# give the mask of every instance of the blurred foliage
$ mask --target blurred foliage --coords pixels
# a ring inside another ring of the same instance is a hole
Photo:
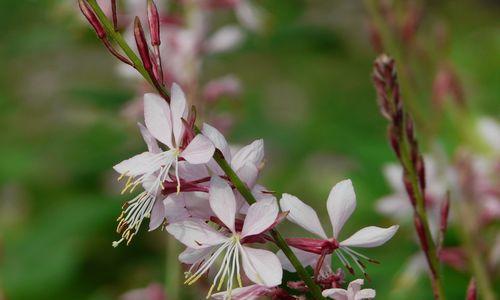
[[[3,70],[0,74],[0,187],[0,287],[9,299],[114,299],[128,289],[142,287],[153,281],[162,282],[164,277],[164,233],[158,232],[138,236],[131,247],[111,248],[116,218],[124,198],[119,195],[110,166],[143,147],[134,123],[125,119],[119,110],[134,94],[133,88],[115,74],[116,65],[78,15],[73,0],[0,1],[0,60]],[[385,123],[379,115],[375,102],[370,76],[374,55],[368,41],[362,1],[293,0],[289,1],[260,1],[272,18],[272,28],[263,36],[253,36],[236,52],[213,57],[206,64],[206,79],[230,72],[241,77],[245,87],[244,96],[234,113],[239,121],[231,136],[234,141],[244,143],[261,136],[266,142],[268,168],[262,181],[274,190],[295,193],[323,213],[329,188],[337,181],[348,176],[353,179],[358,194],[358,209],[345,229],[346,233],[366,224],[390,224],[373,211],[374,200],[390,191],[380,173],[383,164],[394,159],[385,139]],[[498,25],[500,6],[494,1],[427,1],[423,27],[430,27],[435,20],[445,22],[452,32],[451,59],[464,80],[467,99],[478,113],[499,114],[500,29]],[[408,299],[408,293],[391,293],[402,266],[417,249],[409,232],[402,231],[386,246],[369,252],[383,263],[369,269],[379,299]],[[462,299],[468,278],[464,275],[447,269],[445,282],[450,299]],[[412,299],[429,299],[428,281],[423,277],[411,291]],[[291,232],[303,234],[293,226],[289,226]]]

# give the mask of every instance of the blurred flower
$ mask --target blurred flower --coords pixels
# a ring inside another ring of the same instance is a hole
[[[301,252],[297,252],[300,260],[302,257],[304,265],[311,265],[316,264],[316,271],[323,269],[322,265],[326,256],[335,253],[346,268],[353,274],[353,270],[346,256],[351,258],[360,270],[366,275],[364,264],[360,262],[363,259],[370,261],[367,257],[351,249],[351,247],[370,248],[379,246],[391,239],[398,229],[398,225],[394,225],[388,228],[382,228],[374,226],[365,227],[358,231],[348,238],[342,241],[338,240],[339,234],[342,228],[355,209],[356,205],[356,197],[351,180],[345,180],[336,184],[332,189],[327,201],[327,209],[333,229],[333,237],[328,238],[323,228],[315,211],[310,207],[294,196],[287,194],[283,194],[280,203],[282,211],[289,212],[287,219],[314,234],[320,237],[320,239],[303,238],[293,238],[287,239],[288,244],[293,247],[307,252],[315,254],[316,257]],[[286,270],[294,270],[287,259],[280,251],[279,256],[282,260],[283,265]]]
[[[352,300],[373,299],[376,295],[376,291],[372,289],[361,289],[361,287],[364,283],[364,279],[357,279],[349,283],[347,290],[342,289],[338,288],[328,289],[322,292],[323,296],[337,300]]]
[[[279,209],[275,199],[264,199],[252,204],[249,208],[241,229],[236,221],[237,210],[236,199],[231,187],[224,180],[214,176],[210,183],[210,191],[209,200],[211,208],[217,218],[217,223],[223,227],[225,231],[217,231],[203,221],[189,220],[171,224],[166,227],[167,231],[189,248],[179,257],[182,262],[192,265],[187,274],[186,284],[191,284],[195,282],[214,265],[217,259],[224,252],[222,263],[214,279],[208,294],[210,296],[215,287],[218,291],[227,278],[226,289],[228,293],[232,292],[235,276],[240,287],[242,287],[239,258],[241,254],[244,272],[252,282],[270,287],[280,285],[282,277],[282,269],[279,260],[274,253],[266,250],[252,248],[244,245],[253,241],[272,227],[278,217]],[[190,273],[195,269],[197,269],[194,273]]]
[[[238,78],[232,75],[228,75],[211,81],[206,84],[203,90],[203,97],[206,101],[213,102],[218,99],[219,99],[223,96],[227,96],[232,97],[238,96],[241,92],[241,83]]]
[[[500,154],[500,125],[495,119],[488,117],[481,117],[477,123],[477,130],[479,134],[484,141],[486,143],[498,154]]]
[[[167,299],[165,293],[161,284],[153,283],[145,288],[143,288],[132,290],[124,294],[120,298],[120,300],[163,300]]]

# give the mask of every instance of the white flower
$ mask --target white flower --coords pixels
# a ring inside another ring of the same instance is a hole
[[[225,229],[219,231],[210,226],[204,221],[193,219],[171,224],[166,227],[167,231],[188,247],[179,257],[182,262],[192,265],[186,276],[186,283],[190,285],[195,282],[215,264],[218,259],[222,256],[222,262],[216,274],[208,294],[208,298],[215,289],[219,292],[225,280],[229,299],[235,284],[234,277],[241,288],[240,255],[242,259],[242,266],[245,273],[252,282],[270,287],[280,285],[282,277],[282,270],[280,262],[274,253],[266,250],[252,248],[245,245],[252,238],[265,232],[275,224],[279,209],[275,199],[264,199],[252,204],[249,208],[241,230],[235,226],[237,210],[235,196],[229,184],[215,175],[211,180],[209,200],[211,209]]]
[[[394,225],[388,228],[382,228],[374,226],[365,227],[355,233],[348,238],[341,241],[339,239],[339,234],[342,228],[355,209],[356,205],[356,198],[351,180],[345,180],[336,184],[332,189],[329,195],[327,203],[327,209],[333,229],[333,236],[329,238],[326,234],[315,211],[309,206],[294,196],[284,193],[279,203],[283,212],[289,211],[287,218],[292,222],[300,226],[319,237],[321,239],[299,238],[286,239],[289,245],[300,250],[295,250],[300,260],[306,265],[314,265],[329,259],[329,255],[335,253],[343,265],[353,274],[353,270],[348,260],[349,257],[366,276],[365,267],[361,261],[361,258],[371,262],[372,260],[352,249],[357,247],[362,248],[370,248],[379,246],[391,239],[400,226]],[[287,259],[281,252],[277,254],[281,258],[283,266],[286,270],[295,271]],[[323,265],[316,265],[317,271],[323,269]]]
[[[150,216],[157,197],[161,191],[162,183],[172,176],[176,176],[177,188],[179,192],[180,182],[178,167],[180,158],[191,164],[204,164],[209,162],[215,150],[214,146],[210,140],[200,134],[191,139],[187,139],[186,129],[182,120],[187,117],[186,97],[178,85],[173,84],[171,92],[171,101],[170,105],[162,98],[155,94],[145,94],[144,99],[144,112],[146,127],[140,126],[144,138],[148,147],[148,151],[141,153],[114,166],[115,170],[121,174],[120,179],[124,177],[128,178],[122,193],[128,191],[132,192],[138,185],[142,185],[146,190],[125,204],[124,210],[119,219],[118,232],[122,232],[122,239],[114,243],[115,246],[123,240],[129,242],[138,230],[144,218]],[[157,140],[166,146],[168,150],[163,150],[158,146]],[[174,174],[171,174],[171,167],[174,167]]]
[[[376,295],[376,291],[372,289],[361,289],[361,287],[364,283],[364,279],[357,279],[349,283],[347,290],[336,288],[324,290],[322,293],[323,296],[337,300],[352,300],[373,299]]]

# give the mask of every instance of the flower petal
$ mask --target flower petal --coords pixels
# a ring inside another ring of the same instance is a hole
[[[394,191],[399,192],[405,193],[405,188],[403,182],[403,170],[402,168],[399,164],[392,163],[384,165],[383,169],[383,173],[386,180],[390,186]]]
[[[145,126],[140,123],[137,123],[140,130],[142,136],[148,148],[148,151],[152,153],[159,153],[162,151],[158,145],[157,141],[156,140]]]
[[[162,224],[165,218],[165,207],[163,203],[163,199],[156,198],[155,202],[152,209],[150,218],[149,227],[149,231],[155,230],[157,228]]]
[[[255,184],[257,180],[259,173],[259,171],[257,167],[251,163],[246,163],[245,165],[236,170],[236,173],[240,178],[248,187],[252,188]]]
[[[202,129],[202,134],[208,138],[214,144],[215,148],[219,149],[222,153],[225,159],[230,162],[231,160],[231,155],[230,148],[224,136],[214,127],[205,123],[204,122]]]
[[[231,161],[231,166],[232,164],[233,169],[237,170],[244,166],[246,163],[250,163],[258,167],[261,163],[264,157],[264,143],[262,139],[259,139],[244,147],[239,150],[233,157]]]
[[[250,248],[251,247],[241,246],[243,268],[247,276],[252,282],[270,287],[276,286],[282,283],[282,267],[278,258],[273,252],[267,250]]]
[[[355,233],[350,237],[340,243],[340,246],[353,247],[359,247],[368,248],[375,247],[379,246],[383,244],[393,237],[399,227],[398,225],[394,225],[388,228],[384,228],[373,226],[363,228]]]
[[[327,202],[327,208],[330,219],[333,229],[333,237],[337,238],[340,231],[347,220],[353,212],[356,206],[356,198],[353,186],[351,180],[347,179],[340,182],[335,185],[330,192]]]
[[[182,152],[181,155],[187,161],[192,164],[204,164],[210,161],[213,155],[215,150],[214,146],[210,140],[204,136],[199,133],[188,145]]]
[[[200,179],[209,177],[210,175],[207,168],[205,164],[192,164],[186,161],[182,161],[178,162],[178,167],[179,173],[184,181],[192,181]]]
[[[220,178],[215,176],[211,178],[210,184],[209,197],[210,206],[217,217],[233,232],[236,232],[234,227],[235,223],[236,207],[236,200],[233,192],[231,188],[227,182]]]
[[[173,82],[171,89],[171,100],[170,105],[172,120],[172,129],[174,136],[175,142],[177,146],[180,146],[181,141],[184,130],[184,126],[181,119],[186,118],[187,114],[186,103],[186,98],[184,93],[179,85]]]
[[[317,235],[324,239],[328,238],[327,237],[322,227],[319,219],[315,211],[309,206],[296,197],[292,195],[288,194],[283,194],[280,200],[280,204],[282,212],[289,212],[287,219],[312,233]]]
[[[268,199],[263,199],[253,204],[248,208],[246,217],[243,226],[241,234],[242,237],[259,234],[268,229],[275,221],[278,215],[279,209],[276,200],[272,198],[266,198]]]
[[[272,288],[267,287],[262,285],[255,284],[249,286],[233,289],[230,294],[230,299],[235,300],[255,300],[260,299],[260,296],[264,296],[268,293],[272,291]],[[229,299],[228,295],[230,293],[225,291],[223,292],[217,293],[211,296],[213,299],[224,300]]]
[[[184,192],[179,194],[171,194],[164,200],[165,210],[165,216],[170,223],[173,223],[185,220],[191,218],[205,220],[209,218],[212,213],[209,203],[207,193],[197,192]]]
[[[309,266],[310,266],[314,267],[316,264],[319,257],[319,255],[301,250],[296,248],[291,247],[291,248],[293,252],[304,267]],[[292,272],[296,272],[295,268],[294,267],[286,256],[282,251],[283,250],[279,250],[276,255],[277,255],[282,265],[282,268],[287,271]],[[325,259],[326,263],[327,259]],[[328,260],[329,264],[330,260]]]
[[[244,35],[240,27],[233,25],[227,25],[219,29],[214,33],[212,35],[208,41],[206,46],[208,52],[213,53],[217,53],[227,51],[232,49],[240,44],[243,39]]]
[[[128,176],[136,176],[144,174],[153,172],[161,167],[161,162],[155,163],[156,161],[155,154],[148,152],[144,152],[134,156],[119,163],[113,167],[114,170],[121,174]]]
[[[338,288],[334,288],[330,289],[327,289],[321,292],[324,297],[326,297],[337,300],[352,300],[348,298],[348,294],[346,290]]]
[[[349,293],[350,293],[354,295],[360,290],[362,285],[364,284],[364,280],[362,279],[357,279],[350,282],[347,289]]]
[[[201,249],[195,249],[187,247],[183,252],[179,254],[179,261],[185,264],[193,264],[199,261],[210,254],[214,249],[213,248],[215,247],[209,247]]]
[[[178,240],[185,245],[191,248],[200,249],[220,244],[225,242],[227,238],[219,232],[214,229],[201,220],[187,220],[167,225],[166,230]]]
[[[156,94],[150,93],[144,94],[144,112],[145,122],[146,126],[151,134],[159,141],[166,145],[170,148],[173,148],[172,143],[172,122],[171,117],[170,108],[166,102],[163,98]]]
[[[373,289],[363,289],[356,293],[354,300],[372,299],[374,299],[376,296],[376,291]]]

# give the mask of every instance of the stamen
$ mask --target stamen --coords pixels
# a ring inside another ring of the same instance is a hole
[[[353,269],[350,264],[340,251],[335,251],[335,252],[341,261],[344,266],[345,267],[347,268],[349,272],[353,275],[355,274]]]

